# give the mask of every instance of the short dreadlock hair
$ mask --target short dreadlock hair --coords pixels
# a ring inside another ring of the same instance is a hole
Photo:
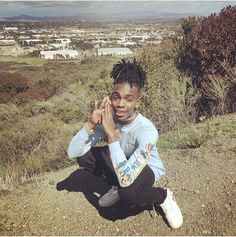
[[[143,88],[146,83],[146,73],[142,68],[136,61],[136,59],[134,59],[132,63],[130,61],[126,62],[125,59],[123,59],[116,64],[114,64],[113,68],[110,74],[111,76],[114,80],[114,85],[126,82],[132,87],[134,85],[138,87],[139,89]]]

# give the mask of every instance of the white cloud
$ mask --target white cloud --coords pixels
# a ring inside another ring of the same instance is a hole
[[[168,1],[164,0],[160,1],[148,1],[140,0],[138,1],[134,0],[128,1],[122,0],[118,1],[112,0],[108,1],[104,0],[98,1],[89,1],[91,0],[83,1],[63,1],[59,0],[55,1],[37,1],[39,0],[23,1],[0,1],[0,17],[9,16],[14,16],[23,14],[33,16],[68,16],[95,17],[99,17],[100,20],[104,14],[105,17],[122,14],[125,16],[128,14],[138,17],[151,16],[158,16],[159,13],[195,14],[207,15],[219,11],[224,7],[228,5],[235,5],[236,1],[192,1],[194,0],[182,1],[178,0],[172,1]]]

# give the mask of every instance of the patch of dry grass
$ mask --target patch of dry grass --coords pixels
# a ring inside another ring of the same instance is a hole
[[[190,124],[184,128],[169,132],[160,136],[160,140],[158,142],[158,147],[163,150],[172,149],[193,149],[197,148],[201,146],[206,146],[211,145],[213,141],[226,136],[230,138],[236,138],[236,114],[229,114],[229,115],[214,117],[209,119],[202,123],[196,124]]]

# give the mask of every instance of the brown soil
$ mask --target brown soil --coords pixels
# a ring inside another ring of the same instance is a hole
[[[184,223],[181,228],[174,230],[168,227],[160,214],[154,217],[154,212],[144,209],[126,210],[121,202],[110,208],[99,208],[97,203],[98,197],[106,191],[108,187],[99,179],[95,179],[78,170],[76,165],[65,169],[43,175],[26,184],[20,186],[15,190],[9,193],[2,193],[0,199],[0,235],[236,235],[236,183],[235,174],[236,162],[235,151],[236,138],[225,137],[217,138],[207,147],[201,147],[196,149],[172,150],[159,153],[165,165],[167,173],[159,183],[162,187],[166,184],[174,193],[184,215]]]

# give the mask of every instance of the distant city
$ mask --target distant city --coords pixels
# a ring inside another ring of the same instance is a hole
[[[220,10],[229,5],[236,5],[234,1],[221,2],[199,1],[172,1],[168,2],[134,1],[90,1],[86,2],[74,1],[61,1],[57,2],[51,1],[0,1],[0,55],[41,57],[47,59],[81,59],[85,57],[102,56],[121,56],[133,54],[137,48],[150,44],[155,45],[160,44],[163,40],[175,37],[181,37],[181,19],[190,16],[202,16],[220,12]]]
[[[180,26],[179,22],[171,20],[158,20],[160,21],[120,22],[103,21],[97,22],[62,21],[54,22],[8,22],[0,23],[0,55],[23,56],[32,56],[41,57],[47,59],[80,59],[85,57],[100,56],[121,56],[133,54],[137,48],[150,44],[153,45],[158,45],[165,39],[177,36]]]

